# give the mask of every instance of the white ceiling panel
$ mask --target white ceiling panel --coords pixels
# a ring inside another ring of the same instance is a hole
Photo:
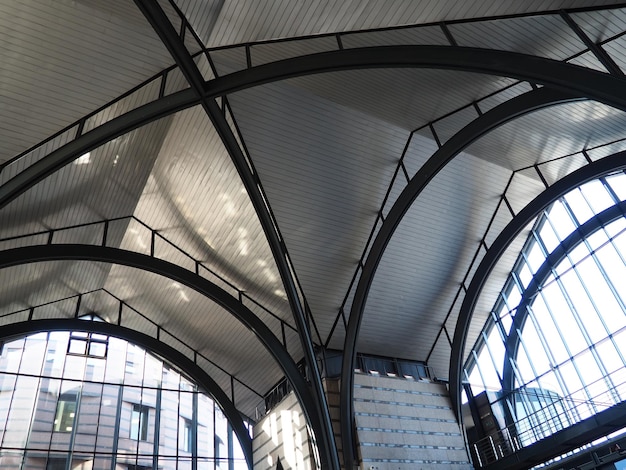
[[[541,162],[565,156],[575,152],[626,137],[623,130],[626,123],[626,113],[596,102],[587,101],[553,106],[527,115],[510,122],[493,131],[470,146],[468,152],[513,170],[528,167]]]
[[[377,270],[367,302],[360,333],[359,346],[371,352],[386,350],[392,356],[425,360],[466,272],[496,206],[499,194],[503,191],[510,173],[502,168],[465,154],[458,157],[444,169],[422,193],[413,204],[398,227],[388,246]],[[484,184],[484,176],[489,174],[489,185]]]
[[[177,114],[163,145],[135,212],[135,216],[170,242],[247,294],[283,318],[290,320],[290,311],[284,297],[282,283],[265,236],[248,195],[228,154],[201,106]],[[157,257],[165,256],[167,246],[162,242],[163,250],[157,250]]]
[[[296,2],[285,0],[240,0],[236,2],[227,2],[221,10],[217,23],[214,27],[208,47],[281,38],[387,27],[400,25],[421,24],[495,16],[507,15],[599,5],[615,4],[611,1],[557,0],[522,2],[510,0],[494,2],[490,1],[481,1],[469,2],[461,0],[343,0]]]
[[[4,208],[0,216],[0,236],[5,237],[25,234],[35,231],[67,227],[73,225],[132,215],[170,123],[170,118],[165,118],[111,141],[76,160],[34,186]]]
[[[563,60],[577,53],[586,48],[576,34],[560,16],[556,15],[537,17],[526,17],[469,23],[454,24],[449,26],[450,31],[459,46],[477,47],[513,51],[559,60]]]
[[[423,126],[433,120],[443,116],[514,83],[513,79],[478,74],[424,69],[375,69],[328,73],[288,80],[291,85],[313,93],[320,97],[357,110],[379,120],[384,120],[409,131]]]
[[[3,46],[0,52],[2,93],[0,97],[0,127],[6,137],[0,150],[0,161],[12,157],[134,87],[171,64],[172,59],[147,22],[131,1],[117,0],[104,2],[78,1],[43,2],[35,0],[20,2],[5,0],[0,2],[0,42]]]
[[[284,237],[296,270],[323,337],[328,332],[341,303],[388,185],[407,138],[403,130],[307,93],[303,93],[286,84],[275,84],[233,95],[230,100],[246,143]]]

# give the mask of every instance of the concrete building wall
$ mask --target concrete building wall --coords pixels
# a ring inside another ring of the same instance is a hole
[[[365,374],[355,374],[354,402],[361,468],[372,470],[435,470],[452,469],[465,470],[472,469],[461,431],[452,411],[448,391],[444,384]]]

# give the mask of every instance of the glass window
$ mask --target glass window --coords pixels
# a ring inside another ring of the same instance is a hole
[[[626,307],[624,302],[626,294],[626,215],[603,226],[599,223],[604,218],[594,216],[615,204],[615,194],[625,199],[624,183],[626,176],[621,174],[587,183],[555,203],[538,217],[493,310],[467,361],[465,373],[473,393],[494,387],[493,375],[500,375],[511,382],[502,384],[506,393],[510,387],[519,402],[507,404],[519,420],[533,412],[556,418],[554,423],[538,426],[532,438],[525,435],[522,440],[533,442],[563,427],[577,422],[626,399]],[[514,336],[505,327],[502,339],[492,334],[498,322],[512,324],[501,299],[506,299],[510,310],[523,298],[527,301],[526,309],[515,312],[515,316],[525,316]],[[533,274],[551,272],[539,280],[538,292],[524,293]],[[565,256],[555,249],[569,236],[574,242]],[[576,239],[576,234],[585,234],[586,238]],[[607,180],[615,192],[608,191]],[[514,358],[506,355],[515,350]],[[487,346],[491,354],[484,354]],[[495,345],[500,339],[502,346]]]
[[[154,459],[162,470],[190,469],[195,461],[199,470],[230,469],[238,448],[226,418],[214,401],[178,370],[142,349],[119,339],[97,334],[60,332],[33,335],[6,343],[0,354],[0,455],[5,455],[1,468],[27,468],[49,469],[84,468],[102,469],[117,465],[121,469],[146,470],[152,467]],[[21,457],[9,463],[6,458],[7,453]],[[130,374],[125,371],[127,361],[133,365]],[[36,455],[22,450],[37,449]],[[221,463],[215,464],[215,451]],[[153,457],[156,448],[160,455]],[[159,433],[154,432],[159,423]]]
[[[77,395],[73,395],[69,394],[60,396],[57,405],[54,423],[54,431],[61,432],[71,432],[73,429],[76,415],[77,403]]]
[[[148,437],[149,411],[149,407],[145,406],[146,405],[133,404],[131,416],[130,437],[131,439],[139,441],[147,441]]]
[[[179,420],[179,448],[186,452],[192,452],[193,437],[192,430],[192,423],[190,420],[181,417]]]

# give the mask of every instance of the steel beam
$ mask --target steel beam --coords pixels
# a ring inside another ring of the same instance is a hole
[[[0,330],[0,339],[4,340],[21,337],[40,332],[63,331],[81,331],[107,335],[126,340],[160,356],[168,362],[178,367],[211,395],[220,406],[232,427],[242,446],[243,453],[249,468],[253,468],[252,440],[239,412],[227,395],[220,387],[205,371],[179,351],[168,345],[150,336],[138,331],[105,322],[98,322],[76,319],[46,319],[42,320],[33,320],[5,325]]]
[[[135,2],[167,48],[193,89],[201,99],[201,104],[213,124],[238,172],[258,216],[281,277],[294,319],[310,378],[310,388],[315,399],[313,403],[314,408],[307,408],[303,403],[303,408],[316,436],[322,464],[329,469],[340,470],[340,468],[329,409],[326,400],[305,310],[300,298],[295,280],[289,267],[287,249],[280,236],[260,189],[260,183],[247,161],[232,131],[214,98],[204,96],[204,80],[198,68],[174,28],[156,0],[135,0]]]
[[[448,46],[378,46],[380,47],[345,49],[288,59],[262,65],[223,76],[205,83],[203,98],[213,98],[260,85],[300,76],[333,71],[376,68],[424,68],[447,69],[513,77],[547,85],[621,109],[626,111],[626,90],[623,79],[582,67],[542,58],[511,52]],[[0,208],[46,177],[83,154],[117,137],[160,118],[201,103],[201,99],[193,89],[186,89],[135,109],[96,128],[44,157],[5,183],[0,189]]]
[[[466,47],[428,46],[383,46],[347,49],[325,52],[276,61],[242,70],[212,80],[205,83],[205,96],[222,96],[253,87],[286,79],[321,73],[361,69],[392,68],[419,68],[452,70],[515,78],[524,81],[545,85],[604,103],[622,110],[626,110],[626,90],[624,86],[624,79],[584,67],[540,57],[507,51]]]
[[[523,293],[517,308],[510,331],[507,337],[505,351],[515,360],[520,342],[520,334],[529,313],[528,309],[536,295],[553,272],[554,268],[577,246],[594,233],[612,222],[623,217],[626,212],[626,201],[622,201],[594,216],[576,229],[552,251],[536,272]],[[515,377],[511,362],[505,356],[503,365],[502,390],[514,390],[515,384]]]
[[[356,344],[368,294],[379,263],[387,246],[397,227],[412,204],[427,185],[453,158],[482,136],[494,129],[522,115],[553,105],[583,99],[579,96],[546,88],[542,88],[525,93],[496,107],[477,118],[452,137],[430,157],[411,180],[396,200],[374,240],[363,268],[355,293],[345,337],[342,370],[340,405],[343,450],[352,448],[350,443],[354,442],[353,431],[353,374],[356,357]]]
[[[475,307],[483,287],[495,265],[508,247],[527,225],[533,221],[541,211],[576,187],[614,171],[626,169],[626,150],[591,163],[569,174],[553,184],[524,207],[502,231],[488,250],[477,269],[471,281],[459,313],[455,330],[450,361],[450,370],[449,385],[453,410],[461,423],[462,418],[461,407],[461,383],[463,360],[463,356],[467,334]]]
[[[303,408],[314,409],[314,400],[307,383],[300,373],[295,362],[269,328],[251,311],[231,295],[210,281],[178,265],[144,254],[107,246],[70,244],[48,244],[22,247],[0,252],[0,270],[9,267],[38,262],[47,262],[63,260],[84,261],[95,261],[123,265],[154,273],[168,278],[192,289],[215,302],[235,317],[256,336],[283,370]]]

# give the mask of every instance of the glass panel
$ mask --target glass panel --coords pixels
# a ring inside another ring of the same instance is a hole
[[[561,280],[567,292],[571,302],[575,307],[577,313],[585,329],[586,333],[590,338],[592,342],[596,342],[607,337],[608,333],[600,319],[596,310],[589,297],[585,288],[580,281],[578,275],[578,268],[576,271],[572,270],[562,276]]]
[[[535,242],[533,242],[529,251],[526,257],[528,264],[533,274],[537,272],[537,271],[545,261],[545,257],[539,245]]]
[[[216,469],[224,470],[228,470],[228,428],[226,419],[223,413],[219,407],[215,405],[215,447]]]
[[[609,207],[613,206],[615,202],[608,193],[603,183],[599,179],[588,183],[582,186],[581,190],[585,198],[596,214],[597,213],[601,212]]]
[[[597,309],[602,312],[621,311],[621,308],[603,276],[593,259],[589,259],[582,262],[577,269],[582,281],[587,287],[594,303]]]
[[[583,350],[588,346],[585,339],[580,330],[579,326],[568,305],[557,283],[553,283],[545,288],[543,291],[544,300],[552,313],[555,321],[559,326],[560,331],[567,332],[564,337],[567,347],[571,354],[575,354]]]
[[[569,358],[570,356],[565,346],[561,332],[560,332],[552,319],[551,315],[546,306],[542,295],[539,295],[535,300],[532,306],[531,310],[536,322],[541,330],[545,338],[548,338],[548,346],[556,364],[558,364]]]
[[[548,253],[550,253],[558,246],[560,242],[557,236],[552,227],[549,223],[544,223],[541,228],[539,235]]]
[[[565,196],[565,200],[567,201],[570,208],[574,214],[579,224],[582,224],[593,216],[594,214],[589,205],[583,196],[581,191],[577,189],[571,192]]]
[[[548,217],[558,237],[561,241],[568,237],[576,228],[570,216],[561,203],[556,203],[549,212]]]
[[[26,444],[37,397],[39,378],[18,376],[15,385],[15,390],[13,394],[3,441],[3,446],[8,447],[24,448]]]
[[[549,370],[550,370],[550,363],[542,343],[534,325],[533,325],[532,321],[527,320],[522,331],[522,340],[526,350],[529,354],[529,358],[532,362],[533,367],[536,374],[540,375]]]
[[[612,189],[617,195],[620,200],[626,200],[626,175],[621,172],[620,173],[606,177],[605,179]]]

